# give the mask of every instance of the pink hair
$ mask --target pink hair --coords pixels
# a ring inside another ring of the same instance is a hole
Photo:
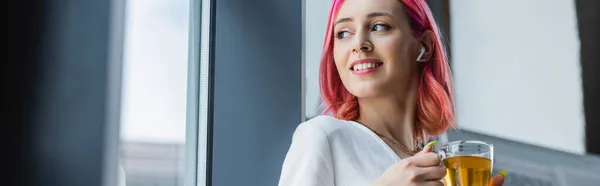
[[[452,91],[452,79],[447,57],[440,33],[430,9],[424,0],[398,0],[403,4],[409,18],[411,26],[414,32],[415,36],[420,37],[426,30],[430,30],[434,33],[433,38],[435,42],[433,46],[434,50],[432,58],[421,67],[421,77],[418,84],[417,95],[417,103],[415,123],[415,134],[418,139],[422,140],[428,135],[439,135],[454,125],[455,118]],[[330,12],[327,26],[323,52],[320,67],[320,82],[321,94],[325,108],[324,114],[333,114],[337,119],[348,120],[357,120],[359,117],[358,101],[344,86],[337,71],[334,61],[333,54],[333,43],[334,39],[333,26],[334,20],[344,0],[334,0]]]

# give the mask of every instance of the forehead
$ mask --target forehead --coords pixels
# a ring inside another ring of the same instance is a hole
[[[353,18],[364,17],[371,13],[376,12],[381,12],[388,13],[392,15],[397,18],[401,18],[404,17],[404,8],[399,0],[344,0],[339,10],[338,14],[335,18]]]

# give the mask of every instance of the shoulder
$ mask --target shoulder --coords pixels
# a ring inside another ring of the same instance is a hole
[[[335,132],[336,128],[348,123],[328,116],[318,116],[298,125],[294,133],[291,145],[283,163],[279,185],[334,185],[333,155],[330,146],[330,135]]]
[[[341,120],[330,116],[324,115],[320,115],[302,123],[298,126],[297,131],[302,131],[319,132],[326,136],[328,136],[340,130],[346,129],[346,128],[350,127],[350,123],[347,121]]]
[[[337,119],[333,117],[324,115],[321,115],[316,117],[302,123],[297,127],[293,135],[293,143],[299,143],[312,146],[314,145],[318,146],[323,145],[328,146],[328,142],[331,138],[335,134],[344,129],[350,127],[349,122],[347,121]]]

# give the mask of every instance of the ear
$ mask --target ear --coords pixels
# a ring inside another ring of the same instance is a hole
[[[430,30],[426,30],[423,34],[419,39],[419,43],[418,50],[419,51],[417,61],[420,62],[425,62],[429,61],[432,57],[434,53],[434,48],[435,44],[434,39],[434,33]],[[420,52],[424,49],[424,52]]]

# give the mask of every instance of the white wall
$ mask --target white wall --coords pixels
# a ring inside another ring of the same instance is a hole
[[[318,107],[320,103],[319,81],[318,74],[323,43],[325,35],[325,31],[330,7],[332,2],[331,0],[305,0],[306,5],[305,14],[305,29],[304,27],[305,35],[305,64],[306,72],[305,70],[306,93],[306,117],[312,117],[318,115],[320,111]]]
[[[573,0],[555,0],[551,2],[544,0],[505,0],[501,1],[461,0],[451,1],[451,36],[452,58],[456,87],[456,97],[459,126],[464,129],[564,151],[580,154],[585,153],[584,136],[584,120],[580,69],[579,46],[575,7]]]

